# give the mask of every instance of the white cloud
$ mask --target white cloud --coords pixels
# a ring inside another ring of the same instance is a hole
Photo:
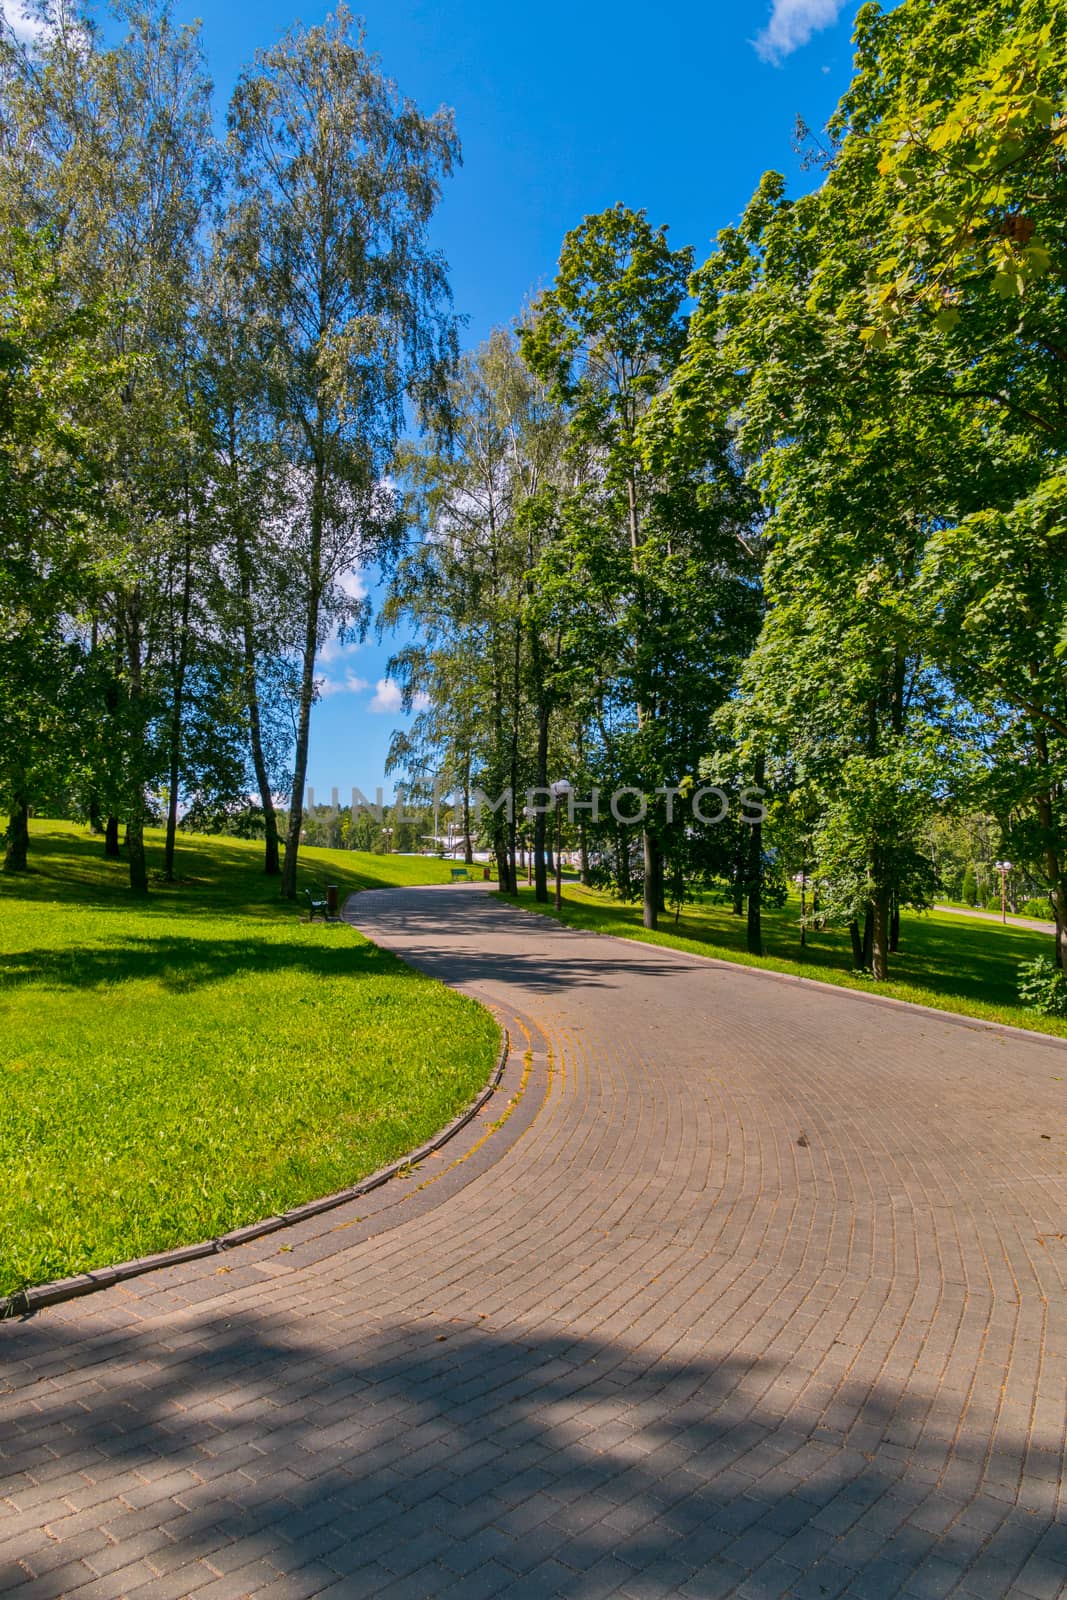
[[[324,676],[318,677],[316,681],[320,697],[325,698],[344,693],[361,693],[370,687],[369,681],[358,677],[352,670],[347,670],[342,679],[332,679]]]
[[[336,634],[332,634],[322,646],[318,652],[317,661],[320,666],[335,665],[352,661],[361,649],[361,644],[357,641],[342,643]]]
[[[776,64],[808,42],[814,33],[830,26],[835,23],[845,0],[773,0],[769,22],[754,41],[755,49],[762,59]]]
[[[23,0],[0,0],[0,14],[11,29],[19,43],[28,43],[41,37],[45,31],[44,25],[35,17],[28,15]]]
[[[370,703],[369,709],[373,712],[385,714],[394,714],[402,709],[402,692],[399,684],[389,678],[382,678],[377,681],[375,694]]]
[[[367,598],[370,590],[364,573],[359,568],[353,568],[341,574],[337,581],[340,588],[350,599],[359,601]]]

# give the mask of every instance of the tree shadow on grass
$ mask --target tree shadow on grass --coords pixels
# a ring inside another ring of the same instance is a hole
[[[162,934],[157,938],[135,935],[101,946],[22,949],[4,958],[0,989],[36,983],[58,988],[91,989],[133,980],[150,980],[173,992],[182,992],[228,981],[237,976],[269,976],[297,972],[325,980],[395,976],[401,966],[397,959],[364,940],[354,941],[347,929],[322,926],[322,943],[258,937],[254,923],[245,935],[230,939],[206,936]]]
[[[1032,1469],[1043,1444],[1054,1468],[1060,1440],[943,1431],[929,1440],[909,1423],[899,1390],[842,1381],[834,1397],[839,1426],[805,1426],[788,1415],[799,1385],[786,1367],[745,1356],[679,1359],[620,1342],[551,1331],[495,1332],[472,1318],[350,1324],[342,1307],[308,1301],[301,1315],[259,1314],[234,1304],[210,1315],[112,1334],[50,1319],[0,1331],[13,1382],[0,1401],[10,1534],[0,1514],[0,1577],[15,1594],[29,1571],[59,1573],[100,1551],[99,1527],[166,1576],[174,1596],[206,1581],[202,1558],[232,1576],[230,1593],[258,1594],[286,1575],[296,1594],[527,1597],[629,1595],[855,1596],[857,1600],[954,1592],[973,1596],[1058,1595],[1067,1556],[1067,1530],[1055,1523],[1055,1474]],[[105,1549],[106,1571],[123,1565],[123,1552]]]
[[[246,934],[229,939],[207,936],[162,934],[157,938],[135,935],[101,946],[23,949],[4,958],[0,989],[32,984],[74,989],[92,989],[132,980],[152,980],[171,992],[185,992],[240,976],[271,976],[297,972],[323,980],[380,978],[411,970],[399,958],[361,938],[354,940],[348,926],[313,925],[320,942],[259,937],[253,923]],[[621,986],[640,973],[665,978],[680,973],[679,960],[590,958],[562,952],[550,956],[539,950],[511,953],[464,951],[458,954],[431,941],[404,952],[410,964],[447,982],[490,980],[546,993],[575,986]]]
[[[903,982],[914,982],[942,993],[997,1003],[1018,1004],[1017,968],[1042,953],[1052,955],[1052,937],[1033,930],[985,927],[977,922],[960,930],[924,920],[906,931],[911,935],[907,945],[895,959],[892,976]]]
[[[1017,967],[1041,954],[1052,955],[1052,936],[1031,930],[974,922],[951,926],[924,918],[909,918],[904,926],[901,949],[890,958],[891,981],[963,1000],[1018,1007]],[[803,948],[793,929],[786,930],[779,915],[772,912],[765,918],[764,939],[766,956],[803,968],[813,979],[834,972],[860,978],[853,966],[847,932],[841,929],[811,931]],[[661,931],[690,941],[710,957],[728,958],[746,951],[744,922],[712,924],[685,916],[676,927],[672,915],[661,918]],[[564,909],[563,923],[577,931],[640,932],[640,918],[616,906],[600,908],[580,903]],[[878,993],[878,986],[870,979],[856,986]],[[523,901],[522,909],[535,909]]]
[[[64,907],[79,906],[158,917],[244,915],[282,919],[306,912],[305,886],[320,897],[328,881],[337,883],[343,895],[362,888],[379,886],[360,866],[318,859],[312,851],[300,858],[297,902],[282,900],[279,877],[267,877],[262,871],[258,847],[223,837],[179,839],[175,883],[163,881],[163,845],[151,838],[146,849],[151,890],[147,897],[134,897],[129,890],[127,857],[104,859],[100,839],[61,828],[34,828],[28,872],[0,878],[1,897],[49,907],[50,914],[62,915]]]

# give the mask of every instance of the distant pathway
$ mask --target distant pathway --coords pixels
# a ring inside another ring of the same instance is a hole
[[[1067,1530],[1061,1505],[1067,1405],[1067,1047],[624,941],[603,939],[509,909],[476,887],[370,892],[350,901],[352,919],[380,944],[498,1008],[517,1046],[495,1111],[435,1168],[316,1228],[108,1292],[0,1331],[0,1593],[32,1599],[359,1597],[693,1597],[854,1596],[858,1600],[1067,1596]]]
[[[1002,923],[1002,914],[975,908],[940,905],[935,905],[934,910],[942,913],[990,922]],[[1055,922],[1021,917],[1009,913],[1006,926],[1041,931],[1051,935],[1055,935]]]

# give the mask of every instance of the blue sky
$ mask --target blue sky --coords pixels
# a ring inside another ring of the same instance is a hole
[[[810,184],[790,146],[795,116],[822,127],[849,79],[854,0],[681,0],[655,10],[634,0],[541,0],[537,5],[477,0],[364,0],[367,41],[401,89],[425,110],[454,107],[465,163],[448,186],[433,232],[449,262],[457,310],[468,319],[463,338],[471,346],[514,317],[526,299],[551,280],[563,235],[585,215],[617,202],[646,209],[653,224],[668,223],[674,245],[692,244],[702,261],[718,229],[736,219],[765,169],[784,170],[798,187]],[[328,651],[323,673],[332,690],[314,710],[309,778],[319,795],[382,784],[388,740],[400,717],[384,673],[391,645],[371,639],[360,648]],[[174,0],[180,20],[200,19],[220,102],[224,101],[242,64],[299,18],[308,25],[322,20],[330,5],[324,0]],[[21,0],[0,0],[10,16]]]

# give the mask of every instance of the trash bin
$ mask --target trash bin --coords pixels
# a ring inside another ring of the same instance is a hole
[[[490,881],[491,877],[491,870],[489,865],[483,865],[483,881]]]
[[[326,894],[327,914],[332,917],[339,916],[339,894],[337,885],[327,885],[326,890]]]

